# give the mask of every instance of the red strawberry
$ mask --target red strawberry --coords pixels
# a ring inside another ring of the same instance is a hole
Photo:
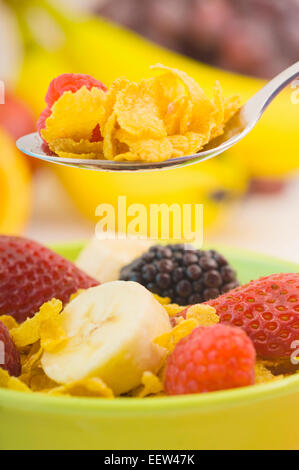
[[[266,359],[289,359],[293,351],[292,343],[299,338],[299,273],[290,273],[286,274],[273,274],[248,283],[207,302],[216,309],[222,323],[238,326],[245,330],[253,342],[259,357]]]
[[[235,388],[254,384],[255,378],[255,362],[256,354],[253,344],[245,332],[238,328],[218,324],[210,327],[198,327],[189,335],[181,340],[170,355],[167,361],[164,384],[166,393],[171,395],[207,392]]]
[[[94,87],[101,89],[106,92],[107,88],[103,83],[88,75],[84,74],[65,73],[53,79],[50,83],[45,99],[47,106],[42,112],[37,123],[37,128],[40,135],[41,135],[41,130],[45,128],[46,119],[51,115],[51,109],[54,103],[67,91],[74,93],[84,86],[89,90]],[[91,141],[94,142],[101,141],[102,137],[100,131],[99,126],[96,126],[93,132]]]
[[[21,366],[20,357],[15,345],[10,337],[9,332],[5,325],[0,321],[0,367],[8,371],[10,375],[15,376],[19,376],[21,373]]]
[[[75,293],[79,288],[83,289],[98,285],[98,282],[80,270],[72,263],[40,244],[22,237],[4,236],[0,236],[0,310],[1,314],[12,315],[18,322],[22,322],[28,317],[32,317],[38,310],[43,303],[55,297],[65,303],[69,300],[71,294]]]

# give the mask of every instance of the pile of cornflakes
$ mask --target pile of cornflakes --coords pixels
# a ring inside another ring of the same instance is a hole
[[[182,71],[157,64],[151,68],[161,73],[154,77],[145,79],[137,83],[121,78],[114,81],[106,93],[102,89],[94,88],[88,89],[84,86],[74,93],[67,91],[53,104],[50,115],[45,122],[45,128],[41,130],[41,135],[54,153],[61,157],[72,158],[101,159],[124,161],[157,162],[196,153],[212,140],[223,133],[226,124],[240,107],[239,97],[235,96],[224,98],[220,84],[216,82],[211,100],[208,98],[197,82]],[[92,137],[94,129],[99,125],[102,140],[94,141]]]
[[[8,372],[0,368],[0,387],[29,393],[37,392],[55,396],[63,395],[67,396],[88,397],[115,398],[112,390],[98,377],[89,378],[64,385],[57,384],[46,376],[41,364],[41,357],[44,351],[54,352],[64,345],[67,339],[60,322],[60,314],[62,310],[62,304],[59,300],[53,299],[42,306],[37,314],[20,325],[11,316],[0,316],[0,321],[9,329],[10,335],[20,352],[22,365],[22,372],[19,378],[11,377]],[[170,317],[176,317],[175,325],[171,331],[156,338],[155,343],[165,348],[170,355],[176,344],[199,326],[211,326],[219,322],[219,318],[214,308],[208,305],[198,304],[189,307],[185,318],[179,316],[180,312],[188,308],[168,303],[169,299],[163,299],[155,296],[163,305]],[[140,380],[140,385],[125,396],[139,398],[164,396],[163,380],[166,361],[157,375],[148,371],[144,372]],[[284,375],[273,375],[271,371],[277,364],[264,361],[257,361],[256,368],[256,383],[258,384],[280,379]]]

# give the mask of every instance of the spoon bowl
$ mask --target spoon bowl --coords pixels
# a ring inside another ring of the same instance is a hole
[[[201,162],[214,157],[222,153],[234,145],[242,139],[253,129],[268,106],[277,95],[281,91],[299,75],[299,61],[298,61],[271,80],[259,91],[243,105],[227,124],[223,135],[213,140],[199,152],[192,155],[169,159],[164,161],[156,162],[139,162],[119,161],[99,159],[62,158],[57,156],[51,152],[43,142],[38,133],[34,133],[26,135],[17,140],[16,144],[19,150],[32,157],[52,163],[73,167],[98,171],[149,171],[176,168]]]

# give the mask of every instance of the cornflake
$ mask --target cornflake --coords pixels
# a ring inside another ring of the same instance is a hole
[[[226,124],[239,108],[240,104],[238,97],[224,97],[219,81],[215,85],[211,100],[195,80],[182,71],[159,64],[151,68],[158,73],[155,77],[144,79],[137,83],[121,78],[114,81],[106,93],[95,86],[89,90],[84,86],[74,93],[67,91],[53,104],[50,115],[45,122],[45,127],[40,133],[47,142],[51,150],[59,156],[66,158],[101,159],[125,161],[158,162],[195,153],[202,149],[212,139],[222,134]],[[100,130],[103,141],[93,141],[93,132],[96,127]]]

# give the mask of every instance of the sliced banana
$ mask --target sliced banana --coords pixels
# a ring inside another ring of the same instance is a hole
[[[109,239],[101,240],[94,237],[90,241],[82,251],[79,256],[76,262],[77,266],[91,276],[101,282],[109,282],[119,279],[120,269],[148,250],[152,243],[147,240],[136,240],[132,239],[120,240]]]
[[[157,372],[161,366],[165,357],[166,350],[153,342],[155,338],[171,329],[169,318],[165,310],[147,289],[135,282],[115,281],[97,286],[84,291],[68,304],[62,313],[62,325],[69,339],[65,347],[54,353],[45,352],[42,357],[42,366],[48,377],[62,385],[89,377],[99,377],[118,395],[129,391],[136,387],[140,384],[142,373],[146,371]]]

